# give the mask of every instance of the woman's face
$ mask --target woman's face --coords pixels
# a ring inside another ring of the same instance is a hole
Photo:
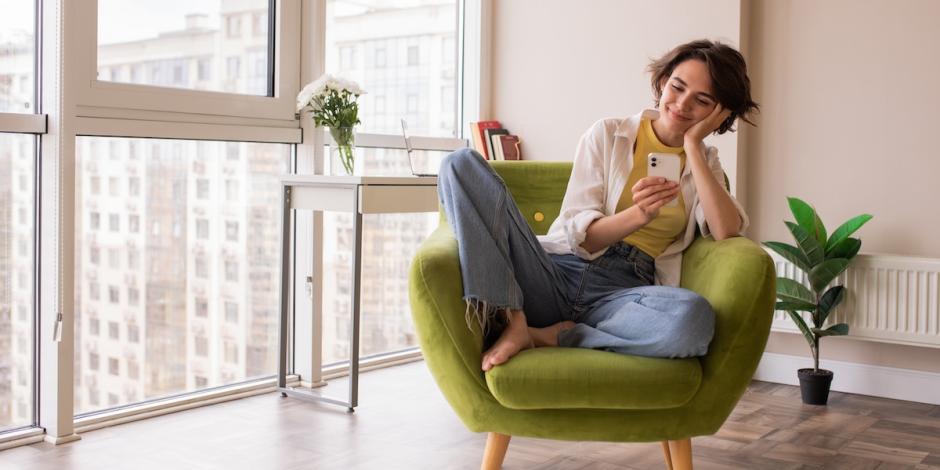
[[[707,65],[702,61],[695,59],[689,59],[676,66],[671,75],[664,84],[659,106],[661,125],[670,133],[674,135],[681,135],[692,126],[707,117],[715,107],[717,103],[712,91],[711,79]]]

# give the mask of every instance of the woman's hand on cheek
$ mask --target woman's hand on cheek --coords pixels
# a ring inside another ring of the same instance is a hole
[[[685,132],[684,137],[685,145],[697,145],[703,141],[705,137],[716,131],[720,126],[730,115],[732,111],[724,109],[721,104],[717,104],[708,116],[691,127]]]

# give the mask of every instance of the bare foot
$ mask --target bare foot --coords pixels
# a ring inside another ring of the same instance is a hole
[[[554,347],[558,345],[557,337],[560,332],[573,328],[576,324],[571,321],[562,321],[547,327],[541,328],[528,327],[530,337],[531,336],[536,347]]]
[[[482,359],[482,370],[487,371],[498,365],[506,362],[512,357],[522,350],[533,347],[532,338],[530,337],[524,313],[520,310],[516,310],[511,313],[512,317],[505,329],[492,347],[484,352]]]

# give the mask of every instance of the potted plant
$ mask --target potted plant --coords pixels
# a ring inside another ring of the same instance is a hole
[[[776,309],[786,311],[802,333],[810,347],[815,367],[798,370],[803,402],[807,404],[826,405],[833,375],[832,371],[819,368],[819,346],[821,337],[847,335],[850,327],[844,323],[825,326],[830,313],[841,303],[847,292],[843,285],[828,287],[849,265],[860,249],[861,240],[850,236],[873,217],[869,213],[854,217],[842,224],[827,238],[826,228],[816,212],[808,203],[796,198],[788,198],[789,207],[797,223],[786,221],[786,225],[796,241],[797,246],[770,241],[763,244],[806,273],[810,287],[791,279],[783,277],[777,277],[777,298]],[[812,325],[808,324],[799,312],[809,312]]]

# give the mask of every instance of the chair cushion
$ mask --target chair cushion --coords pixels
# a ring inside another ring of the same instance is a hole
[[[492,369],[485,374],[489,389],[500,404],[511,409],[662,409],[678,407],[688,402],[698,390],[703,375],[698,358],[677,359],[649,358],[589,349],[551,347],[525,350],[506,363]]]

